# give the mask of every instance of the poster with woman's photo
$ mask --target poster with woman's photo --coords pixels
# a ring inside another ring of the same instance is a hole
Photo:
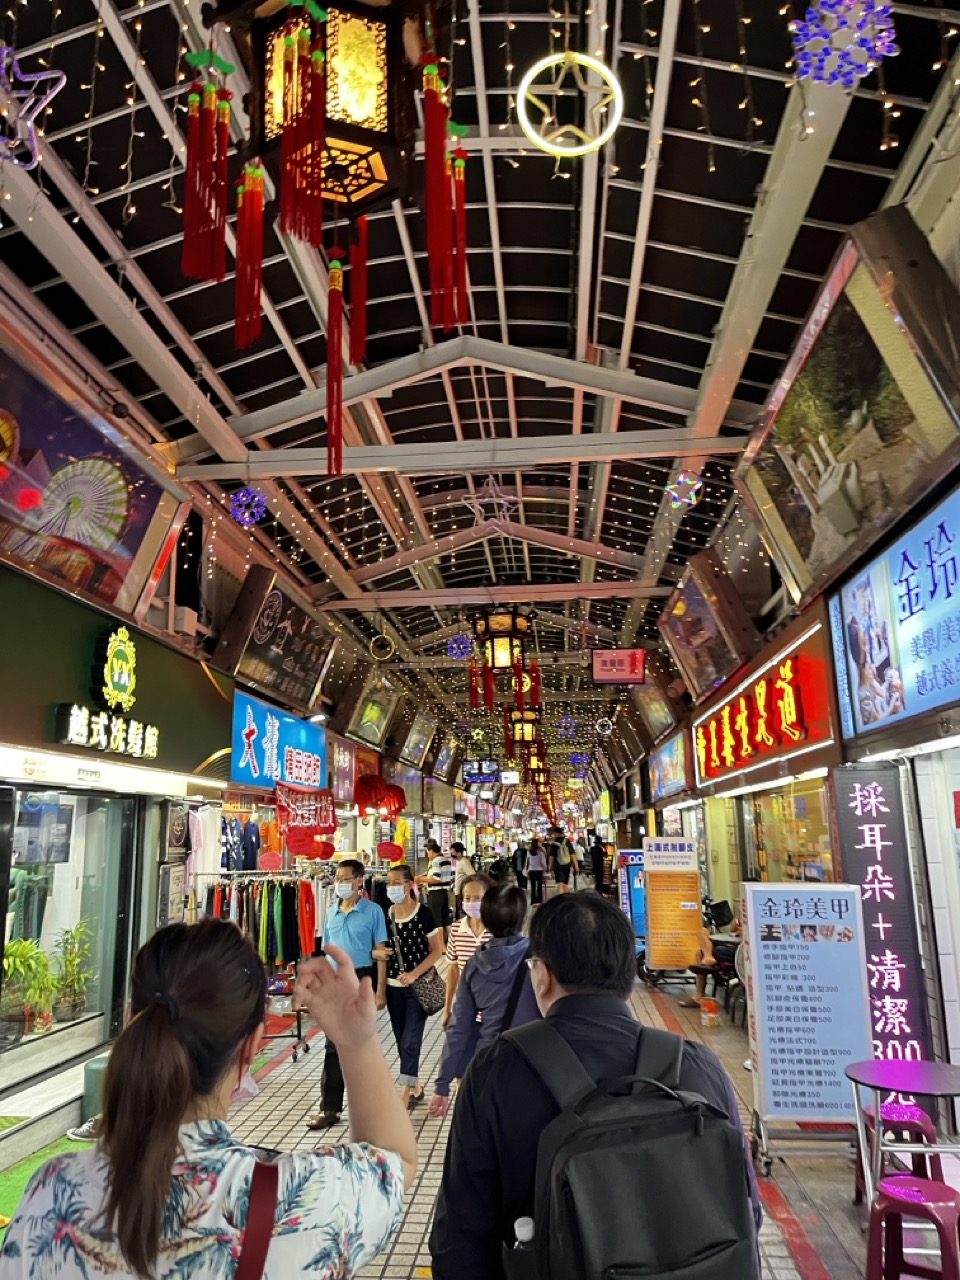
[[[887,560],[882,558],[848,584],[841,592],[845,643],[852,703],[857,732],[861,732],[908,710],[898,646],[898,634]]]

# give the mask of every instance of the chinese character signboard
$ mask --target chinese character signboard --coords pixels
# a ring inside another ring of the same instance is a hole
[[[82,747],[147,760],[155,760],[159,752],[159,731],[157,727],[118,713],[131,711],[137,700],[137,664],[136,645],[126,627],[121,627],[101,636],[97,644],[90,691],[99,709],[77,704],[58,704],[55,710],[55,740],[64,745]]]
[[[860,571],[830,604],[845,737],[865,733],[960,700],[960,492],[955,492],[880,556]]]
[[[647,838],[643,840],[645,861],[647,925],[647,966],[652,969],[685,969],[696,960],[700,950],[701,906],[700,875],[695,841],[678,838]]]
[[[651,752],[648,763],[650,781],[651,797],[654,802],[685,792],[690,788],[688,746],[687,732],[682,730]]]
[[[598,650],[592,651],[592,676],[594,684],[642,685],[645,681],[646,650],[642,647],[632,649]]]
[[[846,1121],[854,1119],[853,1096],[843,1070],[850,1064],[871,1057],[863,928],[858,887],[849,885],[811,886],[799,885],[745,884],[749,961],[750,1033],[758,1111],[762,1118],[802,1121]]]
[[[278,781],[276,785],[276,797],[279,829],[289,851],[296,856],[313,856],[316,839],[337,830],[337,823],[333,795],[330,790],[291,785]]]
[[[912,881],[898,768],[893,764],[855,764],[833,770],[843,877],[860,886],[866,943],[874,1057],[913,1060],[934,1057],[928,1022]]]
[[[278,782],[301,785],[317,789],[326,787],[327,778],[326,755],[326,733],[323,727],[269,705],[235,690],[233,711],[231,782],[273,790]]]
[[[276,583],[276,575],[264,566],[253,566],[247,576],[240,597],[215,651],[213,661],[236,676],[269,691],[270,695],[308,708],[313,705],[333,648],[333,638],[328,627],[314,619],[289,599]]]
[[[796,758],[800,769],[805,755],[835,743],[832,708],[831,670],[825,626],[816,620],[795,639],[783,642],[772,657],[754,665],[725,698],[693,721],[694,762],[698,787],[717,780],[748,775],[770,763]]]
[[[644,875],[644,854],[642,850],[622,850],[618,856],[618,877],[621,908],[633,924],[634,933],[637,938],[645,938],[647,929],[645,880]]]
[[[352,805],[354,798],[355,774],[355,745],[345,740],[328,734],[328,745],[332,771],[332,787],[335,800],[340,804]]]

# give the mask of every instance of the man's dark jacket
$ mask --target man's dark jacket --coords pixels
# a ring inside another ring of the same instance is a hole
[[[517,1048],[504,1038],[480,1053],[470,1065],[458,1092],[431,1241],[434,1280],[502,1280],[501,1243],[513,1240],[513,1223],[522,1216],[533,1216],[537,1145],[544,1127],[559,1114],[556,1103]],[[613,995],[570,995],[554,1003],[546,1017],[566,1039],[590,1075],[599,1080],[631,1075],[635,1067],[639,1025],[626,1004]],[[708,1047],[687,1040],[683,1054],[680,1083],[683,1090],[697,1093],[722,1111],[736,1127],[742,1128],[732,1084],[716,1056]],[[744,1152],[755,1219],[759,1228],[761,1214],[754,1172],[745,1144]]]

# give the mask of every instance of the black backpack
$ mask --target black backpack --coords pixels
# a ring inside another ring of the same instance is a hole
[[[507,1034],[554,1097],[562,1112],[540,1135],[537,1157],[533,1251],[504,1251],[506,1275],[555,1280],[754,1280],[760,1270],[742,1133],[701,1096],[678,1090],[684,1042],[680,1036],[649,1028],[640,1030],[635,1075],[596,1084],[561,1034],[547,1020],[529,1024]]]

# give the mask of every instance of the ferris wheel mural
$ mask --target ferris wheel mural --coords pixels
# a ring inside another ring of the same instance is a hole
[[[170,520],[170,505],[162,503],[163,489],[139,467],[135,458],[105,438],[95,423],[65,398],[72,390],[65,386],[63,395],[42,383],[0,345],[0,381],[4,398],[0,405],[0,545],[6,555],[67,582],[99,599],[112,604],[126,585],[128,595],[135,598],[153,566],[150,556],[137,556],[152,521]]]

